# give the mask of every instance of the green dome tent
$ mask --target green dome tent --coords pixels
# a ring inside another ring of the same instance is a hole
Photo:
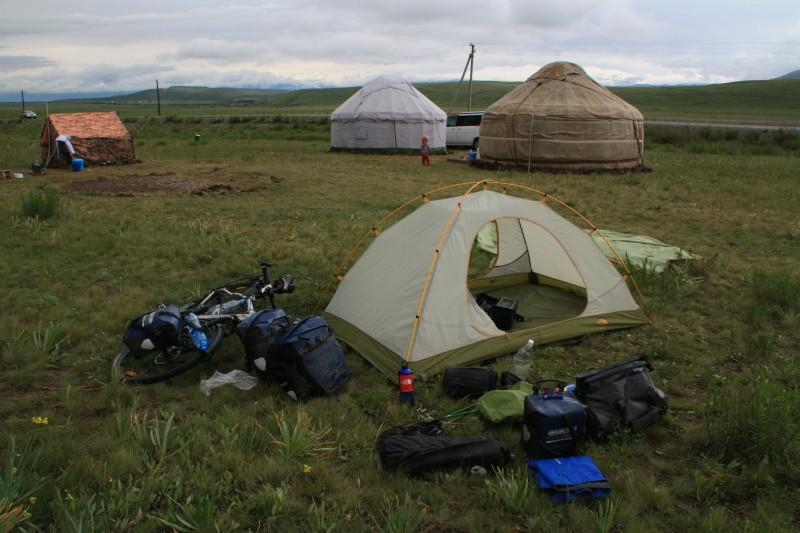
[[[347,259],[336,274],[341,281],[323,314],[343,341],[389,376],[394,376],[403,361],[408,361],[417,372],[436,372],[453,365],[468,364],[510,353],[532,339],[539,345],[592,333],[647,324],[648,318],[631,295],[625,280],[594,242],[591,236],[550,208],[547,203],[476,188],[499,182],[476,182],[462,196],[428,201],[429,194],[419,197],[426,201],[410,214],[380,233],[343,276]],[[498,249],[492,267],[479,279],[467,279],[475,237],[486,224],[496,226]],[[519,299],[518,313],[527,321],[514,323],[509,331],[500,330],[475,301],[479,293]],[[542,199],[558,200],[543,194]]]

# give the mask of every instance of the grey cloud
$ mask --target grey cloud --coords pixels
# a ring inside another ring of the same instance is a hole
[[[9,71],[24,69],[32,69],[55,66],[57,63],[49,58],[38,56],[26,56],[22,55],[18,56],[4,55],[0,55],[0,71],[3,71],[7,75]]]

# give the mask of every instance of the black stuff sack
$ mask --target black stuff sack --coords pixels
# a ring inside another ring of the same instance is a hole
[[[474,467],[481,467],[486,470],[503,466],[511,460],[510,452],[502,446],[497,438],[492,436],[477,436],[447,437],[440,433],[431,435],[420,433],[409,434],[405,428],[393,428],[384,432],[379,436],[376,446],[383,469],[387,471],[398,471],[413,476],[421,476],[442,470],[470,469]]]
[[[179,343],[180,333],[183,326],[183,319],[180,311],[177,306],[172,305],[135,318],[129,324],[123,336],[123,342],[136,359],[152,354],[154,350],[163,349]]]
[[[247,317],[236,326],[236,332],[244,346],[246,367],[249,371],[254,368],[262,379],[273,377],[281,363],[276,360],[274,345],[275,339],[290,328],[297,320],[287,314],[281,309],[265,309]]]
[[[570,392],[564,390],[565,382],[554,382],[558,385],[553,388],[542,388],[543,381],[535,384],[535,394],[526,397],[524,406],[522,430],[522,445],[531,459],[543,459],[578,455],[578,446],[585,433],[586,427],[586,407]]]
[[[476,398],[486,392],[497,388],[497,373],[489,367],[459,366],[451,366],[446,368],[443,378],[443,384],[444,392],[449,396],[456,399],[465,397]]]
[[[580,373],[576,377],[575,396],[588,407],[587,433],[594,438],[603,438],[625,426],[635,433],[659,420],[668,411],[668,402],[664,393],[655,386],[649,374],[653,369],[652,365],[641,356],[635,356],[608,366]]]
[[[483,311],[487,313],[497,328],[507,332],[512,327],[515,322],[520,322],[524,321],[524,317],[516,313],[519,301],[508,297],[495,298],[484,293],[480,293],[476,298],[476,301]]]
[[[332,395],[351,378],[352,373],[341,348],[336,339],[333,328],[320,315],[311,315],[293,325],[275,339],[274,344],[276,355],[279,361],[298,372],[288,377],[295,379],[300,377],[308,384],[312,393],[320,395]]]

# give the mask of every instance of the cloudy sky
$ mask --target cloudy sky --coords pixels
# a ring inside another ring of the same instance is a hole
[[[605,85],[711,83],[773,78],[800,69],[800,0],[440,0],[436,1],[332,0],[81,0],[0,0],[0,93],[58,93],[82,91],[131,91],[177,85],[265,88],[276,86],[359,86],[380,75],[396,75],[413,82],[456,80],[462,76],[472,43],[476,46],[473,80],[521,81],[547,63],[563,60],[577,63]]]

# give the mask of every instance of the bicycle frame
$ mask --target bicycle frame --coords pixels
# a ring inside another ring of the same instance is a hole
[[[262,275],[230,282],[211,290],[201,297],[179,307],[183,315],[194,314],[209,339],[208,349],[200,349],[192,344],[193,340],[186,337],[191,331],[187,325],[173,345],[156,348],[151,359],[128,357],[130,352],[126,346],[119,352],[112,362],[112,367],[123,369],[123,380],[144,384],[162,381],[184,372],[202,361],[210,359],[224,338],[235,330],[235,326],[257,312],[256,301],[267,298],[272,309],[277,309],[274,298],[274,294],[291,293],[295,288],[292,275],[285,275],[274,283],[270,281],[268,269],[272,264],[268,262],[261,262]],[[242,307],[241,312],[229,312]],[[154,372],[152,366],[161,367]]]

